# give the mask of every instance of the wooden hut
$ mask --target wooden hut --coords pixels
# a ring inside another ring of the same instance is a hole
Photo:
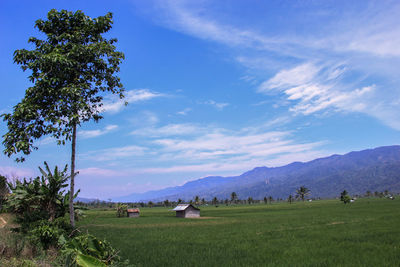
[[[200,217],[200,209],[193,206],[194,205],[188,204],[180,204],[174,208],[173,211],[176,211],[176,217],[187,218],[191,218]]]
[[[140,210],[136,208],[134,209],[127,209],[127,217],[131,217],[129,218],[133,217],[133,218],[141,216],[140,215]]]

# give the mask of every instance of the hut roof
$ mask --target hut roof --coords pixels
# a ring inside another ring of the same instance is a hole
[[[199,210],[201,209],[197,208],[190,204],[179,204],[172,210],[175,211],[181,211],[185,210],[190,206],[195,209],[198,210]]]
[[[127,209],[127,212],[130,213],[140,213],[140,210],[136,208],[134,209]]]

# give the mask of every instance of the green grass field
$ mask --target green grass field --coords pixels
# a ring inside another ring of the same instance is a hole
[[[176,218],[174,213],[166,208],[142,208],[140,218],[117,218],[114,211],[87,211],[87,217],[78,223],[82,228],[99,237],[107,240],[120,251],[120,255],[138,266],[400,266],[400,201],[384,199],[361,199],[346,206],[337,200],[329,200],[289,204],[285,203],[238,206],[201,207],[201,219],[190,219]]]

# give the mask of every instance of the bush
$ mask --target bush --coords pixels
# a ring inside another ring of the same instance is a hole
[[[29,239],[32,243],[36,245],[40,245],[43,249],[47,250],[51,246],[55,247],[59,247],[63,245],[64,241],[68,235],[72,231],[71,227],[65,218],[59,218],[51,222],[44,220],[42,220],[34,224],[33,229],[28,232]]]
[[[130,262],[121,262],[120,256],[116,255],[119,253],[106,241],[102,241],[98,239],[94,236],[89,234],[84,234],[79,236],[75,237],[67,242],[63,248],[61,252],[65,258],[65,266],[104,266],[108,265],[119,266],[128,266]]]

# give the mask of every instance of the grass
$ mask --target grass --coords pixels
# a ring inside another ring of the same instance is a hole
[[[120,251],[120,255],[138,266],[400,266],[400,201],[383,199],[362,199],[344,206],[339,200],[329,200],[290,204],[286,203],[237,206],[201,207],[202,219],[186,219],[174,217],[175,213],[166,208],[142,208],[140,218],[117,218],[114,211],[88,211],[88,216],[79,223],[80,227],[99,237],[107,240]]]

